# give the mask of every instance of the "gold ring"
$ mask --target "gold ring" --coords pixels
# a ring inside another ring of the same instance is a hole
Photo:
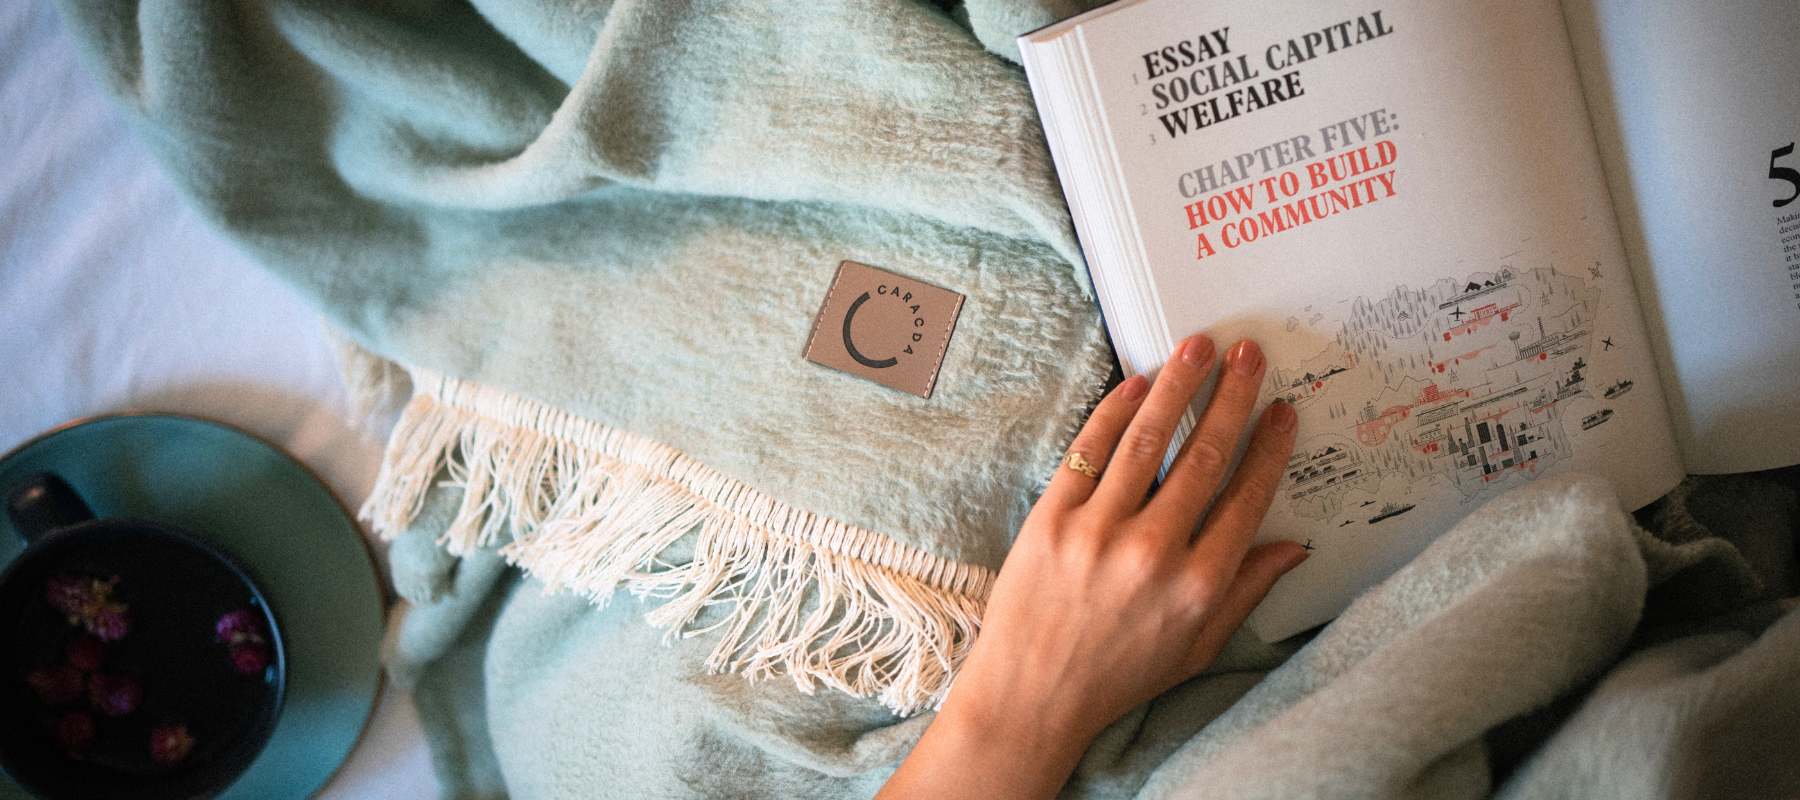
[[[1090,461],[1081,453],[1076,451],[1068,451],[1062,460],[1064,466],[1069,469],[1091,478],[1098,479],[1101,473],[1101,469]]]

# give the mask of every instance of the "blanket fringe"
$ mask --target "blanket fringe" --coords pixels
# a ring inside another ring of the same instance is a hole
[[[414,396],[400,417],[363,516],[384,538],[398,535],[414,520],[439,474],[463,489],[461,505],[439,541],[453,554],[500,545],[502,555],[553,590],[571,589],[603,607],[620,587],[661,602],[645,618],[674,636],[718,635],[719,641],[705,664],[711,672],[734,672],[756,679],[788,674],[803,693],[822,685],[860,697],[873,697],[900,715],[939,705],[975,636],[995,573],[985,567],[944,559],[883,535],[794,508],[658,442],[607,427],[503,390],[413,369]],[[663,559],[676,543],[692,536],[691,554],[680,564]]]

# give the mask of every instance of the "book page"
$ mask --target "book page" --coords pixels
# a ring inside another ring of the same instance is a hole
[[[1283,580],[1249,623],[1263,638],[1279,638],[1325,621],[1487,499],[1541,476],[1577,469],[1607,475],[1631,508],[1669,490],[1682,474],[1558,7],[1554,2],[1343,1],[1271,4],[1257,0],[1164,0],[1132,6],[1079,28],[1170,342],[1206,330],[1224,347],[1241,336],[1259,340],[1271,361],[1263,398],[1293,401],[1301,417],[1297,450],[1260,538],[1303,541],[1314,556]]]
[[[1653,339],[1685,464],[1696,473],[1756,471],[1800,462],[1800,415],[1793,412],[1800,395],[1800,198],[1800,32],[1800,5],[1787,0],[1633,3],[1618,0],[1569,0],[1566,10],[1625,241]]]

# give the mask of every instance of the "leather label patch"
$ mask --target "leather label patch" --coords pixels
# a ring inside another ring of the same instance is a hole
[[[815,322],[805,352],[805,359],[924,398],[930,397],[965,297],[957,292],[846,259],[838,269]]]

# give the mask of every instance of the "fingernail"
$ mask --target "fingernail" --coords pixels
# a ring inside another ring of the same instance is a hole
[[[1148,387],[1149,381],[1142,375],[1134,375],[1121,383],[1117,389],[1118,397],[1126,401],[1134,401],[1144,396]]]
[[[1297,550],[1289,559],[1284,569],[1284,572],[1295,568],[1308,559],[1311,554],[1309,550],[1303,548]]]
[[[1250,340],[1243,340],[1233,347],[1226,357],[1227,364],[1235,373],[1248,376],[1256,374],[1261,368],[1263,364],[1263,356],[1258,346]]]
[[[1181,348],[1180,358],[1186,363],[1192,366],[1203,366],[1211,360],[1214,352],[1214,345],[1210,338],[1203,335],[1194,335],[1184,342]]]
[[[1270,406],[1268,412],[1268,421],[1271,428],[1278,432],[1287,432],[1295,427],[1297,420],[1297,414],[1292,404],[1282,400],[1276,400]]]

